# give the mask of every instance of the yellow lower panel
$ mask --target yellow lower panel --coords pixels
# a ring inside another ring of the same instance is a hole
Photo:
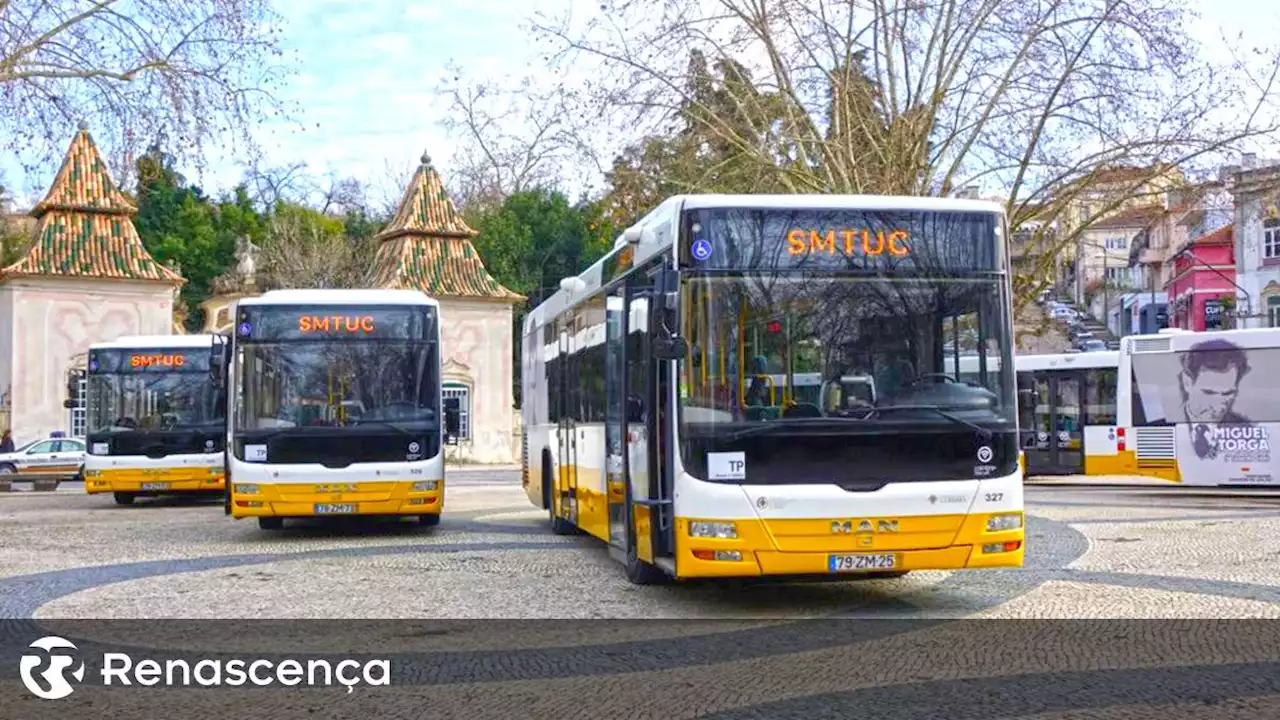
[[[1174,460],[1159,462],[1157,467],[1143,467],[1139,465],[1135,451],[1125,450],[1112,455],[1085,455],[1085,475],[1134,475],[1157,478],[1180,484],[1181,478]]]
[[[869,543],[856,535],[832,534],[824,545],[815,538],[806,540],[801,549],[793,551],[778,550],[763,522],[756,520],[734,520],[738,538],[696,538],[689,535],[689,518],[677,518],[677,576],[681,578],[829,575],[828,562],[830,554],[895,553],[896,562],[892,570],[948,570],[974,568],[1021,567],[1024,561],[1025,533],[1023,528],[997,532],[986,532],[988,515],[899,517],[899,528],[914,525],[922,528],[950,526],[955,529],[949,541],[933,547],[888,538],[892,533],[862,535],[871,538]],[[696,555],[700,551],[736,551],[741,553],[741,560],[718,560],[701,558]],[[844,519],[830,518],[787,522],[831,525]],[[1001,545],[1001,551],[987,553],[983,548],[989,545]],[[1016,543],[1015,549],[1004,551],[1005,543]]]
[[[211,475],[208,468],[145,469],[89,470],[85,472],[85,490],[90,494],[112,492],[154,492],[173,493],[196,492],[216,492],[225,490],[225,473],[220,470]],[[164,484],[163,488],[145,487],[153,484]]]
[[[440,514],[443,508],[444,484],[443,479],[436,479],[436,490],[413,492],[414,483],[430,481],[299,484],[256,484],[258,493],[235,492],[233,483],[231,514],[235,518],[268,516],[289,517],[360,515],[423,515]],[[352,512],[317,513],[316,504],[353,506]]]

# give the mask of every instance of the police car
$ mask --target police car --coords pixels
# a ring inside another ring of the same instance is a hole
[[[11,480],[18,476],[57,476],[66,479],[78,479],[82,471],[86,446],[84,440],[66,437],[62,432],[54,432],[49,438],[37,440],[20,447],[13,452],[0,454],[0,478]]]

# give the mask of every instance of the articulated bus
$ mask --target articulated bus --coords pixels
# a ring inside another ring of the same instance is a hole
[[[621,235],[611,251],[527,315],[522,326],[523,485],[532,504],[547,511],[553,533],[586,533],[605,542],[634,584],[711,577],[851,578],[897,576],[913,570],[1018,567],[1024,558],[1023,494],[1014,372],[1011,311],[1006,222],[1000,205],[973,200],[817,195],[686,196],[669,198]],[[964,352],[978,357],[975,385],[955,382],[945,368]]]
[[[117,504],[130,505],[136,498],[172,494],[224,493],[224,461],[226,397],[210,378],[210,368],[221,364],[223,347],[217,335],[161,335],[157,336],[128,336],[90,346],[86,379],[87,452],[84,457],[84,481],[87,494],[112,493]]]
[[[1129,336],[1121,339],[1118,392],[1120,400],[1117,423],[1106,444],[1089,452],[1112,466],[1115,473],[1155,477],[1188,486],[1219,486],[1280,487],[1280,461],[1269,442],[1280,425],[1280,327],[1197,332],[1169,330],[1157,334]]]
[[[433,526],[439,522],[444,500],[444,444],[456,443],[460,416],[456,400],[442,410],[439,303],[422,292],[406,290],[278,290],[238,301],[225,380],[230,407],[227,429],[227,513],[234,518],[256,517],[261,529],[281,529],[285,519],[324,516],[415,516],[422,525]]]
[[[1117,384],[1120,353],[1115,350],[1084,353],[1015,355],[1020,411],[1019,423],[1027,475],[1103,475],[1116,473],[1114,454],[1106,449],[1114,446],[1118,413]],[[963,382],[976,383],[977,356],[960,357],[958,379]]]

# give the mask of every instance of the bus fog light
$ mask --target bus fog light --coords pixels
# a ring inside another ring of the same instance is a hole
[[[238,484],[234,486],[234,491],[239,494],[258,494],[260,491],[258,486],[253,484]]]
[[[988,532],[992,532],[1012,530],[1018,529],[1022,527],[1022,516],[1018,513],[1009,514],[993,515],[988,520],[986,528]]]
[[[101,470],[95,470],[84,470],[83,473],[85,478],[97,477],[101,476],[102,472]]]
[[[696,521],[690,523],[690,535],[694,537],[715,538],[736,538],[737,536],[735,523],[729,522],[702,522]]]
[[[742,559],[741,551],[716,551],[714,557],[715,560],[720,561],[741,561]]]
[[[418,482],[413,483],[411,490],[413,492],[426,492],[435,491],[438,487],[438,481],[434,480]]]
[[[1008,541],[1010,542],[988,544],[983,545],[983,554],[989,554],[1012,552],[1017,551],[1021,546],[1021,542],[1017,541]]]

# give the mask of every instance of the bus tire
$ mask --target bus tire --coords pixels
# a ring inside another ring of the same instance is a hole
[[[279,530],[283,529],[284,520],[280,517],[258,517],[258,523],[260,530]]]
[[[633,540],[629,545],[626,560],[626,575],[629,582],[636,585],[653,585],[665,583],[670,579],[663,571],[639,558],[636,544]]]
[[[567,536],[577,534],[577,528],[571,523],[557,516],[553,497],[551,480],[552,466],[550,454],[544,450],[542,464],[542,488],[544,505],[548,510],[552,534]]]
[[[124,506],[133,504],[136,497],[136,494],[125,492],[114,492],[113,497],[116,504]]]
[[[441,518],[441,514],[426,514],[418,516],[418,525],[426,527],[434,527],[440,524]]]

